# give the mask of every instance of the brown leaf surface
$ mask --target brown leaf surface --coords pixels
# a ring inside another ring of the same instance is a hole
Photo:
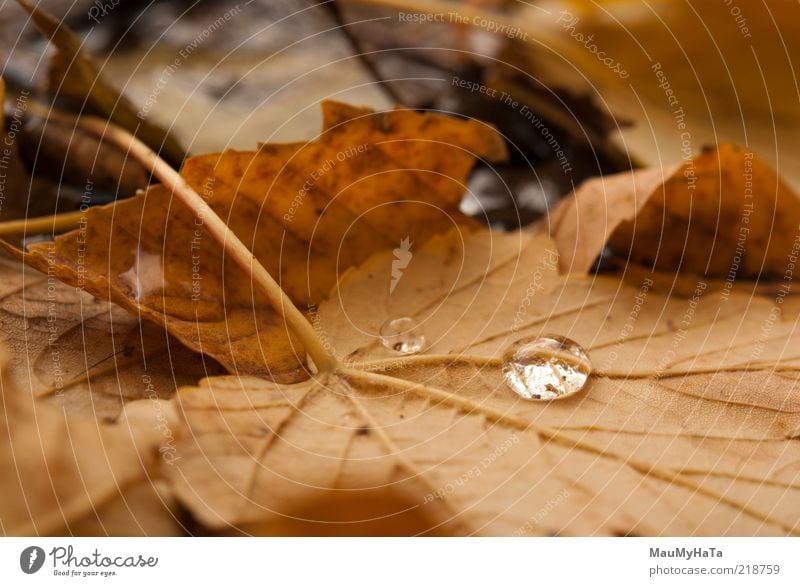
[[[189,533],[181,518],[182,513],[164,480],[147,477],[137,483],[122,487],[114,498],[96,508],[95,512],[69,524],[70,535],[91,537],[102,536],[135,536],[139,537],[156,536],[184,536]]]
[[[173,415],[169,404],[157,400],[139,402],[126,408],[116,425],[103,425],[92,418],[68,417],[65,411],[43,403],[17,389],[8,371],[8,358],[4,355],[2,369],[2,400],[0,404],[0,432],[5,439],[0,446],[0,533],[7,535],[38,535],[80,533],[87,527],[94,533],[99,527],[112,534],[142,534],[157,528],[160,533],[176,532],[169,520],[169,499],[161,499],[140,487],[149,485],[150,478],[158,468],[159,448],[164,440],[163,430],[168,430]],[[149,523],[143,516],[140,520],[133,511],[159,510],[159,525]]]
[[[379,113],[330,102],[324,105],[325,130],[317,142],[263,146],[256,152],[229,151],[188,159],[181,175],[230,226],[274,276],[295,302],[303,306],[320,302],[343,271],[381,249],[399,245],[405,237],[419,245],[433,235],[457,225],[473,225],[455,209],[476,156],[495,161],[505,157],[505,145],[490,127],[473,122],[401,110]],[[289,382],[305,376],[305,357],[272,310],[204,230],[202,217],[196,218],[159,186],[108,207],[90,209],[81,228],[48,243],[32,245],[22,258],[33,267],[115,303],[144,318],[163,325],[190,348],[214,357],[232,372],[258,374]]]
[[[7,376],[19,391],[62,410],[68,415],[96,419],[101,422],[116,420],[127,402],[143,399],[169,399],[179,386],[194,383],[202,376],[210,376],[224,372],[219,365],[196,354],[179,343],[162,329],[152,324],[143,323],[122,309],[25,267],[15,260],[0,257],[0,327],[8,349],[9,363],[6,368]]]
[[[183,457],[169,473],[179,500],[204,524],[221,532],[294,533],[557,534],[778,535],[800,532],[800,398],[797,383],[797,306],[794,296],[773,300],[715,282],[698,281],[689,297],[649,289],[650,278],[634,286],[610,277],[559,276],[556,247],[547,237],[530,232],[500,234],[484,231],[465,236],[458,232],[436,237],[419,249],[391,294],[392,256],[382,252],[345,276],[332,299],[322,304],[314,322],[321,337],[331,343],[344,365],[338,372],[292,386],[251,378],[217,377],[178,392],[185,431],[178,445]],[[554,332],[576,340],[589,352],[596,371],[583,393],[551,403],[525,402],[503,384],[500,356],[517,338]],[[391,355],[377,340],[381,323],[402,316],[414,316],[428,339],[422,356]]]
[[[224,372],[220,366],[190,351],[153,324],[142,323],[122,309],[24,267],[20,262],[0,257],[0,327],[7,345],[3,392],[8,408],[1,418],[13,436],[0,453],[0,492],[5,502],[0,503],[0,526],[5,534],[140,535],[176,535],[185,533],[178,520],[177,504],[163,481],[156,479],[155,455],[161,451],[167,461],[180,457],[163,434],[170,408],[162,401],[172,396],[178,386],[194,383],[204,372],[208,375]],[[141,456],[126,444],[125,433],[147,435],[147,452]],[[141,413],[153,420],[142,426],[135,422],[127,430],[129,413]],[[81,482],[84,475],[91,476],[83,487],[66,485]],[[135,401],[140,404],[125,413],[125,405]]]
[[[712,276],[751,279],[761,276],[782,277],[787,268],[787,255],[800,249],[800,200],[776,175],[772,170],[749,151],[728,145],[722,145],[716,149],[708,150],[684,164],[666,169],[654,168],[592,179],[580,186],[572,197],[562,201],[550,217],[551,231],[560,252],[560,269],[565,272],[587,272],[607,244],[618,257],[648,268],[665,271],[681,271]]]

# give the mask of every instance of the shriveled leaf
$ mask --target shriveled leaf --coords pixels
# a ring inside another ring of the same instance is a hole
[[[681,165],[666,169],[652,168],[589,180],[578,188],[573,196],[561,202],[551,216],[551,229],[560,253],[560,267],[563,271],[580,273],[588,270],[607,244],[619,258],[653,269],[668,271],[681,271],[712,276],[751,279],[758,277],[782,277],[787,269],[787,255],[800,249],[800,200],[773,172],[750,151],[722,144],[718,149],[709,150]]]
[[[141,165],[121,149],[99,139],[73,124],[29,116],[25,125],[25,133],[22,149],[29,161],[35,161],[34,173],[60,183],[79,186],[83,194],[87,196],[87,185],[91,188],[90,196],[96,191],[126,196],[149,185],[149,175]],[[35,191],[37,200],[41,196]]]
[[[419,246],[432,235],[448,230],[456,223],[467,228],[474,223],[456,210],[467,174],[476,156],[494,161],[505,157],[505,146],[489,127],[432,114],[419,114],[400,109],[379,114],[330,102],[324,106],[327,129],[318,141],[284,145],[264,145],[256,152],[229,151],[188,159],[181,175],[228,224],[278,280],[285,291],[304,309],[327,295],[341,273],[381,249],[399,246],[405,238]],[[91,208],[82,228],[57,238],[54,243],[34,244],[22,256],[29,265],[117,304],[146,319],[162,324],[188,347],[212,356],[232,372],[268,375],[283,382],[305,377],[305,356],[264,298],[257,295],[243,273],[224,257],[220,246],[205,232],[202,216],[196,217],[159,185],[134,197],[103,208]]]
[[[344,277],[332,299],[322,304],[314,323],[344,364],[337,372],[295,385],[281,385],[253,378],[211,378],[176,395],[184,420],[179,448],[184,457],[168,472],[179,499],[204,524],[219,531],[335,533],[371,532],[380,519],[398,518],[399,532],[498,535],[545,534],[751,535],[800,533],[800,394],[797,387],[797,303],[757,297],[717,282],[696,282],[688,297],[653,289],[650,278],[633,285],[614,278],[559,274],[557,248],[546,236],[529,233],[500,234],[482,231],[465,237],[456,231],[433,239],[417,251],[392,293],[392,254],[380,253]],[[545,333],[571,337],[589,351],[595,370],[586,389],[568,399],[547,403],[523,401],[504,384],[501,366],[503,350],[520,338]],[[408,357],[389,351],[380,342],[379,331],[386,319],[415,317],[427,338],[424,354]]]
[[[59,97],[73,101],[82,113],[92,113],[102,116],[135,134],[174,165],[179,165],[185,156],[183,148],[167,131],[137,115],[137,111],[123,95],[107,81],[83,47],[81,39],[65,24],[49,14],[40,7],[25,0],[18,0],[41,32],[56,48],[48,72],[48,90]]]

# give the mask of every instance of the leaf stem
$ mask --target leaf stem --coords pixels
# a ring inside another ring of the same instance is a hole
[[[83,211],[72,211],[58,214],[0,222],[0,237],[4,237],[44,233],[50,233],[54,234],[70,230],[78,226],[80,219],[86,215]]]
[[[588,367],[588,374],[596,378],[623,379],[641,379],[645,378],[662,379],[701,374],[715,374],[721,372],[752,372],[770,370],[776,372],[793,372],[800,371],[800,365],[763,362],[736,363],[728,365],[706,366],[694,366],[683,368],[640,370],[591,369],[582,361],[570,355],[556,352],[542,352],[543,355],[555,358],[572,360],[574,365]],[[463,354],[422,354],[417,355],[350,363],[348,367],[362,371],[378,373],[427,366],[441,367],[450,364],[465,364],[480,368],[499,368],[503,363],[503,358]],[[798,359],[796,357],[789,357],[786,361]]]
[[[85,130],[124,149],[139,162],[195,214],[203,219],[203,225],[224,250],[245,273],[259,292],[266,296],[272,306],[289,328],[299,339],[319,372],[329,372],[337,369],[339,365],[335,357],[328,351],[311,324],[296,307],[261,263],[198,193],[165,161],[145,144],[127,131],[100,118],[83,116],[77,119],[76,124]]]

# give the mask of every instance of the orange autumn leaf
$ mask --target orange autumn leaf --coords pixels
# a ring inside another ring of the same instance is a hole
[[[325,128],[319,139],[307,143],[263,145],[255,152],[229,151],[189,158],[180,174],[244,242],[300,308],[310,309],[327,295],[343,271],[369,257],[375,251],[398,246],[403,238],[420,245],[433,235],[460,225],[468,230],[474,223],[456,210],[474,159],[501,160],[506,156],[505,145],[490,126],[433,114],[422,114],[401,109],[380,113],[330,102],[323,105]],[[214,357],[233,373],[266,375],[285,382],[305,377],[305,354],[271,307],[204,229],[202,213],[195,217],[163,187],[156,186],[129,199],[88,211],[81,228],[56,238],[54,242],[31,245],[25,253],[16,252],[30,265],[162,325],[189,347]]]

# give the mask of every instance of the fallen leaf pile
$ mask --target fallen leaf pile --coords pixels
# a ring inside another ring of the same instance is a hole
[[[121,397],[112,424],[88,416],[70,418],[33,398],[44,390],[7,363],[3,369],[3,421],[15,439],[0,452],[3,494],[0,521],[9,534],[68,532],[248,534],[643,535],[783,535],[800,533],[800,352],[796,352],[800,311],[792,286],[794,234],[774,231],[798,225],[795,197],[759,162],[752,158],[755,210],[733,279],[729,273],[747,200],[736,173],[747,153],[723,146],[688,163],[695,172],[689,197],[685,170],[645,171],[586,185],[542,224],[509,234],[479,228],[455,211],[475,155],[492,161],[505,153],[495,133],[482,125],[402,110],[380,113],[327,103],[325,132],[314,143],[263,146],[255,153],[228,152],[189,159],[182,172],[278,279],[296,303],[313,305],[313,329],[338,360],[339,367],[296,381],[282,325],[207,237],[199,238],[202,286],[193,302],[191,244],[203,221],[172,205],[169,194],[159,187],[91,213],[81,230],[29,248],[25,262],[165,327],[189,347],[215,357],[237,376],[210,376],[193,385],[175,379],[176,392],[162,379],[164,394]],[[517,340],[543,335],[567,336],[587,350],[594,368],[586,388],[572,397],[548,403],[522,400],[503,379],[503,354]],[[423,352],[408,357],[386,348],[380,335],[385,322],[403,317],[415,319],[424,338]],[[586,272],[607,244],[636,268],[603,276]],[[83,329],[83,309],[66,316],[56,340]],[[21,288],[42,286],[23,281],[7,290],[6,299],[24,308],[36,294],[15,300]],[[758,275],[783,277],[771,294],[754,293]],[[91,361],[102,366],[116,356],[114,334]],[[136,377],[164,375],[156,363],[152,373],[144,360],[125,364]],[[110,394],[105,384],[93,389],[90,364],[72,371],[91,391]],[[398,269],[396,248],[406,237],[414,242],[412,258]],[[66,290],[80,307],[94,304],[86,294]],[[92,318],[102,321],[112,308],[102,302]],[[652,246],[664,232],[683,236],[664,239],[663,253]],[[20,328],[45,328],[46,316]],[[606,199],[617,200],[612,214],[603,212]],[[29,491],[33,478],[54,480]],[[328,171],[316,172],[328,160],[336,161]],[[147,357],[145,343],[131,354]],[[51,354],[39,337],[34,346]]]

